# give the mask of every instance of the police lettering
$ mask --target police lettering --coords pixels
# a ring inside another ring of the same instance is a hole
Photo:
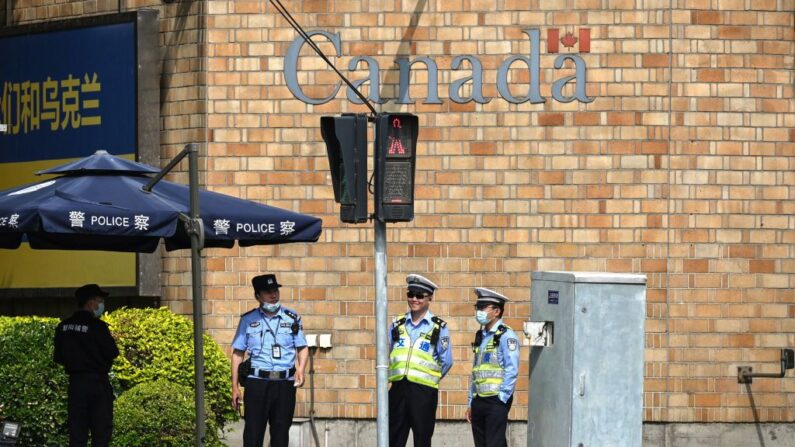
[[[275,224],[269,223],[236,223],[236,232],[255,233],[275,233]]]
[[[129,217],[111,216],[92,216],[90,221],[92,225],[106,226],[127,227],[129,226]]]

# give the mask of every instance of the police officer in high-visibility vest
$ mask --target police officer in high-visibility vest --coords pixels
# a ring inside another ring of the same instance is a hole
[[[471,423],[475,447],[502,447],[507,446],[506,434],[508,414],[512,403],[518,371],[519,359],[519,347],[517,334],[502,321],[504,307],[509,298],[486,288],[474,288],[477,296],[476,309],[476,319],[481,325],[481,330],[477,331],[473,345],[474,359],[469,396],[469,407],[466,412],[466,418]]]
[[[299,315],[291,309],[281,306],[279,289],[280,285],[272,273],[252,278],[255,296],[260,306],[242,315],[232,346],[232,406],[239,409],[241,397],[238,381],[239,367],[244,360],[244,355],[248,351],[251,362],[250,368],[245,373],[245,394],[243,398],[245,408],[244,447],[262,447],[266,428],[270,424],[271,447],[287,447],[289,440],[289,430],[292,423],[296,399],[296,388],[303,384],[305,367],[308,359],[308,349]]]
[[[395,317],[390,327],[390,351],[389,381],[391,385],[389,392],[390,447],[402,447],[406,445],[410,429],[413,433],[414,447],[430,447],[435,425],[439,382],[446,375],[453,363],[449,333],[446,323],[431,313],[429,307],[437,285],[421,275],[411,274],[406,277],[407,287],[407,303],[410,311],[405,314]]]

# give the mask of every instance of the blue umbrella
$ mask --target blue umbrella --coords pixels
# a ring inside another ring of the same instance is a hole
[[[133,252],[154,252],[162,238],[167,250],[190,248],[190,238],[180,220],[189,214],[189,186],[162,180],[155,184],[149,192],[144,189],[158,170],[147,165],[115,157],[104,151],[99,151],[93,155],[69,164],[38,172],[38,174],[61,174],[56,178],[0,192],[0,248],[18,248],[25,235],[33,249],[99,250]],[[199,194],[199,212],[203,228],[203,247],[233,247],[236,241],[242,246],[317,241],[321,231],[321,219],[230,196],[202,190]]]
[[[192,277],[196,422],[196,445],[200,447],[204,444],[205,427],[200,250],[204,247],[233,247],[236,240],[241,246],[317,241],[321,231],[321,219],[224,195],[198,189],[197,146],[191,143],[162,170],[116,157],[102,150],[84,159],[37,173],[42,174],[60,174],[56,178],[0,192],[0,248],[15,249],[26,238],[33,249],[97,250],[133,252],[153,252],[163,239],[167,250],[190,248]],[[161,180],[184,156],[189,156],[189,186]]]

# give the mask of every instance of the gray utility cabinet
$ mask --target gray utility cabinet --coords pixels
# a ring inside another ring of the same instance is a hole
[[[640,447],[642,443],[644,339],[646,275],[579,272],[532,272],[532,322],[547,322],[544,328],[550,335],[535,343],[548,346],[532,346],[530,353],[530,387],[527,446],[532,447]],[[527,323],[524,328],[540,326]]]

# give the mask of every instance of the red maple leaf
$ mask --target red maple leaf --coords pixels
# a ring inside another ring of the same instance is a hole
[[[578,40],[571,32],[567,32],[560,40],[560,41],[564,46],[568,48],[572,48],[577,42]]]

